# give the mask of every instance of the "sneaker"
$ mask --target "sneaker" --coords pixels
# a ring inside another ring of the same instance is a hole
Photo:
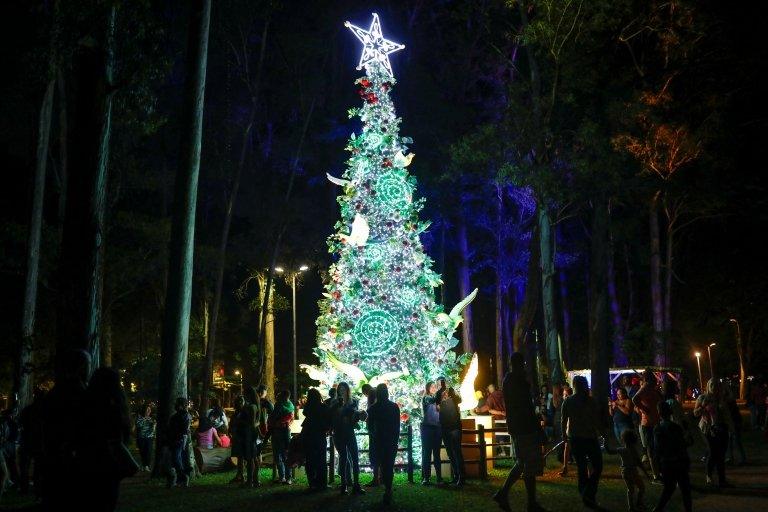
[[[350,493],[348,488],[346,485],[342,485],[340,488],[340,494],[344,495],[348,495]]]
[[[286,485],[292,485],[292,481],[291,479],[287,479],[281,482],[283,483],[281,484]]]

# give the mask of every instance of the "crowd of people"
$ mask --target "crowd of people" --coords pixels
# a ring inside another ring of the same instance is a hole
[[[304,464],[310,491],[329,490],[328,436],[337,455],[340,494],[366,494],[364,487],[384,486],[384,504],[392,502],[392,483],[401,434],[401,410],[390,398],[386,384],[363,386],[358,396],[346,381],[332,387],[325,398],[317,388],[310,388],[301,405],[300,435],[292,435],[292,425],[299,415],[288,390],[278,391],[272,404],[266,386],[246,387],[229,415],[215,398],[206,411],[191,411],[189,399],[180,396],[166,425],[158,425],[153,404],[142,404],[132,419],[117,371],[102,367],[91,373],[88,353],[76,350],[63,356],[58,384],[46,394],[36,390],[33,402],[22,411],[11,407],[0,417],[0,495],[13,479],[21,493],[36,492],[45,510],[58,510],[69,504],[103,510],[115,510],[120,481],[140,470],[166,476],[168,487],[187,487],[196,468],[194,449],[228,448],[238,467],[231,483],[250,488],[259,487],[262,455],[266,445],[271,446],[276,484],[292,485],[294,467]],[[698,436],[707,449],[700,456],[706,467],[706,485],[727,488],[726,464],[747,462],[741,439],[741,415],[729,385],[713,378],[697,398],[691,415],[684,412],[677,382],[666,378],[660,383],[650,369],[637,378],[624,376],[613,390],[608,414],[597,405],[585,377],[575,376],[572,385],[541,386],[534,394],[526,374],[524,357],[514,353],[501,389],[489,384],[472,413],[505,421],[514,451],[514,464],[501,489],[492,497],[503,510],[509,510],[508,495],[516,480],[524,480],[528,511],[542,511],[536,500],[536,477],[543,474],[546,448],[556,451],[565,477],[570,463],[576,464],[580,497],[587,507],[598,508],[597,497],[605,452],[618,455],[630,512],[644,509],[645,479],[664,487],[654,510],[664,510],[676,488],[680,488],[684,509],[691,511],[690,459],[688,451]],[[465,483],[459,394],[441,377],[425,384],[421,400],[421,484],[460,487]],[[748,398],[752,427],[762,428],[766,420],[766,384],[753,381]],[[366,435],[372,480],[361,484],[359,437]],[[128,449],[130,433],[134,432],[140,460],[135,463]],[[91,491],[82,495],[71,492],[87,480]],[[443,479],[443,462],[449,462],[450,478]],[[156,458],[153,453],[157,445],[161,451]],[[444,447],[447,461],[440,456]]]

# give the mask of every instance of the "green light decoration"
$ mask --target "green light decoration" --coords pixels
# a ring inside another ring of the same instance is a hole
[[[356,323],[353,332],[353,341],[362,356],[366,358],[381,356],[387,353],[392,346],[396,346],[399,340],[400,328],[397,321],[393,315],[383,310],[373,310],[365,313]]]
[[[381,175],[376,182],[375,189],[383,206],[398,210],[405,209],[411,202],[411,189],[404,176],[394,170]]]
[[[327,179],[340,187],[341,218],[328,242],[329,249],[336,257],[329,270],[317,323],[317,345],[314,352],[320,362],[316,365],[301,365],[310,377],[318,381],[323,392],[335,383],[346,381],[357,388],[366,383],[388,382],[391,396],[400,406],[405,418],[421,415],[420,396],[425,382],[443,374],[458,389],[458,377],[471,355],[457,356],[451,349],[459,344],[453,333],[461,321],[461,311],[474,297],[474,292],[448,313],[435,300],[434,288],[441,284],[440,276],[431,269],[432,261],[425,253],[419,236],[429,224],[419,221],[418,215],[423,206],[423,199],[414,199],[416,180],[407,172],[414,156],[408,150],[411,139],[399,135],[400,119],[396,116],[390,95],[395,82],[387,55],[403,47],[383,38],[377,15],[368,31],[347,24],[365,47],[360,63],[367,75],[356,80],[363,107],[350,109],[350,115],[359,116],[363,124],[362,133],[351,135],[346,148],[351,154],[342,178],[330,172]]]

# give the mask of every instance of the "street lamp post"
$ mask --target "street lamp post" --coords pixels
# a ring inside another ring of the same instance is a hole
[[[737,353],[739,360],[740,371],[739,392],[739,398],[742,400],[746,399],[746,366],[744,358],[744,352],[742,342],[741,332],[739,323],[737,319],[732,318],[728,321],[736,325],[736,341]]]
[[[710,367],[711,378],[715,378],[714,367],[711,352],[711,348],[717,344],[714,342],[710,343],[707,347],[708,355]]]
[[[698,371],[700,387],[700,393],[704,391],[703,390],[704,385],[702,376],[701,367],[700,363],[701,353],[697,351],[695,355],[697,362]]]
[[[292,395],[294,402],[298,399],[297,390],[297,325],[296,302],[296,279],[297,275],[309,269],[308,265],[302,265],[296,270],[291,272],[292,305],[292,361],[293,383],[293,395]],[[284,272],[284,269],[280,267],[276,267],[275,270],[279,273]]]

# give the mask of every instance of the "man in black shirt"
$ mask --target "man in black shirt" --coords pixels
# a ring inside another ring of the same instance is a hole
[[[510,359],[510,370],[506,375],[503,382],[503,392],[508,430],[512,438],[515,448],[516,461],[503,486],[493,497],[502,510],[509,511],[508,494],[512,485],[522,476],[525,484],[527,499],[527,512],[540,512],[544,510],[536,501],[536,476],[543,474],[543,462],[542,447],[544,436],[539,422],[535,414],[530,391],[530,386],[526,379],[525,370],[525,361],[523,355],[519,352],[512,355]]]

